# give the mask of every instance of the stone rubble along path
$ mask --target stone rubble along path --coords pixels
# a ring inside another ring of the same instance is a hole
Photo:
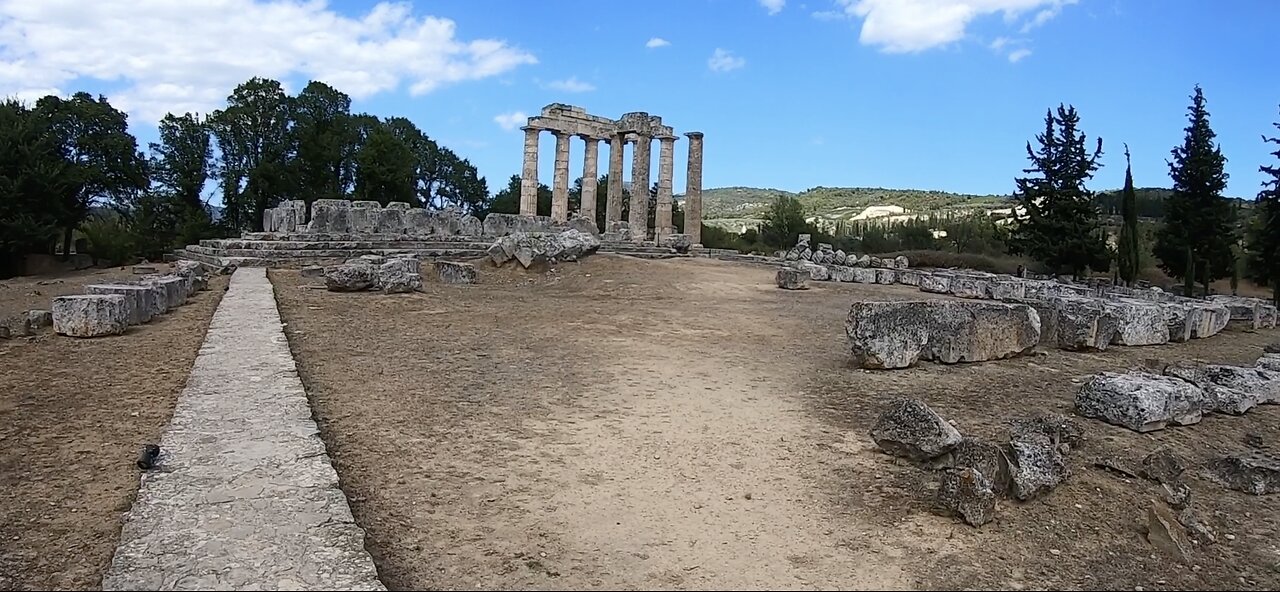
[[[263,268],[239,268],[231,278],[230,288],[220,303],[160,445],[163,450],[159,467],[142,475],[141,487],[132,510],[126,515],[120,542],[103,582],[104,590],[305,589],[384,590],[370,556],[364,549],[364,531],[356,525],[315,423],[283,331],[272,288]]]

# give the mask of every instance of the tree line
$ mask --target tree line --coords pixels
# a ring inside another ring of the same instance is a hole
[[[1102,164],[1103,145],[1100,137],[1091,142],[1081,128],[1079,112],[1071,105],[1061,105],[1046,112],[1043,131],[1026,144],[1028,166],[1015,181],[1015,213],[1006,228],[982,212],[960,220],[921,219],[892,224],[837,228],[835,236],[825,235],[805,220],[803,209],[794,197],[783,196],[773,202],[759,229],[740,236],[742,242],[758,241],[762,247],[780,248],[794,244],[797,234],[807,232],[839,245],[847,245],[866,252],[927,249],[988,254],[997,251],[1030,258],[1045,272],[1082,277],[1088,273],[1113,273],[1117,282],[1132,286],[1143,267],[1152,262],[1168,276],[1182,280],[1184,293],[1193,294],[1197,283],[1208,293],[1211,281],[1231,277],[1233,290],[1243,275],[1273,289],[1273,297],[1280,301],[1280,166],[1264,165],[1259,168],[1268,177],[1251,209],[1223,195],[1227,183],[1226,158],[1216,140],[1203,90],[1197,84],[1191,96],[1183,142],[1171,149],[1168,164],[1171,188],[1135,189],[1127,145],[1125,185],[1120,191],[1097,193],[1086,187]],[[1106,225],[1108,216],[1119,218],[1115,240]],[[1144,232],[1140,219],[1158,219],[1153,232]],[[1263,136],[1264,142],[1280,145],[1280,138]],[[1271,154],[1280,161],[1280,148]]]
[[[18,268],[21,256],[30,252],[69,252],[77,230],[91,237],[98,250],[155,257],[175,247],[205,238],[261,229],[263,210],[286,200],[349,199],[408,202],[423,208],[456,207],[483,215],[491,203],[487,184],[469,161],[427,136],[410,119],[351,112],[350,97],[331,86],[314,80],[294,96],[286,93],[278,81],[255,77],[233,89],[224,107],[208,114],[167,114],[158,124],[158,139],[144,154],[128,127],[127,115],[110,104],[106,97],[79,92],[68,98],[47,95],[30,105],[11,99],[0,103],[0,274],[10,275]],[[221,210],[216,220],[206,198],[210,188],[220,197]]]

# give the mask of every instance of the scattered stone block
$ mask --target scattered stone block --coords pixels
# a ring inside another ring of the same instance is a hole
[[[1238,416],[1261,403],[1280,403],[1280,373],[1256,367],[1241,367],[1211,364],[1180,363],[1167,366],[1164,370],[1164,374],[1184,380],[1206,390],[1206,407],[1211,410]]]
[[[902,269],[897,272],[896,277],[896,282],[903,285],[918,286],[921,280],[922,272],[908,269]]]
[[[126,317],[128,325],[140,325],[150,321],[156,314],[160,314],[154,301],[155,297],[154,293],[150,287],[139,285],[94,284],[85,286],[85,293],[91,295],[120,295],[125,299]],[[166,307],[168,297],[166,289]]]
[[[1174,483],[1178,481],[1185,470],[1185,461],[1180,457],[1167,448],[1159,448],[1146,455],[1141,462],[1140,475],[1144,478],[1161,483]]]
[[[27,324],[31,327],[37,329],[49,326],[53,323],[51,310],[33,309],[26,312]]]
[[[855,302],[852,306],[846,322],[846,329],[854,359],[863,368],[904,368],[913,365],[920,359],[938,361],[943,363],[974,362],[1005,358],[1019,354],[1031,348],[1040,340],[1040,323],[1038,314],[1031,307],[1021,304],[928,300],[929,301]]]
[[[142,285],[158,286],[164,289],[165,293],[165,310],[173,310],[184,304],[186,299],[190,292],[189,283],[186,279],[178,276],[161,276],[157,277],[149,278],[143,280]]]
[[[1224,456],[1211,462],[1209,467],[1211,475],[1222,484],[1231,489],[1255,495],[1263,495],[1280,492],[1280,459],[1259,452],[1248,454]]]
[[[972,276],[960,275],[953,275],[951,279],[948,293],[959,298],[980,299],[987,299],[990,292],[989,283],[987,279]]]
[[[1138,300],[1102,300],[1103,304],[1118,320],[1117,328],[1112,342],[1117,345],[1136,346],[1155,345],[1169,343],[1169,326],[1164,307],[1159,304]]]
[[[1204,404],[1204,391],[1197,386],[1176,378],[1142,372],[1120,373],[1104,372],[1094,376],[1081,387],[1075,398],[1075,409],[1081,416],[1098,419],[1139,432],[1146,432],[1164,429],[1168,424],[1189,425],[1200,421]]]
[[[849,283],[855,281],[855,268],[841,265],[830,264],[826,265],[828,269],[830,280]]]
[[[132,268],[132,273],[136,275],[141,275],[154,274],[158,273],[158,268],[153,265],[134,265]]]
[[[1026,294],[1025,290],[1026,286],[1025,282],[1015,279],[994,279],[986,283],[987,292],[986,297],[994,300],[1015,299],[1024,299]]]
[[[929,293],[946,294],[950,292],[950,285],[952,276],[942,273],[934,272],[932,273],[922,273],[919,279],[918,287],[921,291]]]
[[[1184,559],[1189,548],[1186,534],[1176,516],[1169,509],[1158,502],[1153,500],[1148,512],[1148,529],[1147,538],[1150,543],[1162,551],[1178,559]]]
[[[851,278],[853,278],[852,282],[859,283],[872,284],[876,283],[877,275],[877,270],[864,266],[862,267],[856,267],[852,268]]]
[[[1098,300],[1072,297],[1050,297],[1032,303],[1040,314],[1042,325],[1041,344],[1051,347],[1073,351],[1092,350],[1105,350],[1112,341],[1119,326],[1119,319]]]
[[[826,281],[831,279],[830,272],[825,266],[807,261],[802,260],[793,264],[794,268],[798,269],[803,272],[807,272],[812,280],[819,281]]]
[[[367,290],[377,285],[379,279],[378,268],[368,264],[353,264],[349,263],[326,268],[324,275],[327,290],[338,292],[350,292]]]
[[[843,250],[836,250],[833,256],[832,263],[843,266],[847,264],[846,263],[848,256]]]
[[[777,287],[789,290],[803,290],[808,289],[807,281],[810,277],[809,273],[792,267],[780,267],[776,274],[775,280]]]
[[[506,235],[499,238],[487,248],[486,252],[493,263],[499,267],[514,258],[518,246],[516,237]]]
[[[1280,354],[1265,354],[1259,358],[1255,365],[1256,368],[1262,369],[1274,372],[1280,372]]]
[[[452,284],[471,284],[476,283],[477,277],[477,269],[471,264],[467,263],[443,261],[435,261],[435,268],[439,278],[443,283]]]
[[[1042,434],[1049,438],[1054,447],[1064,453],[1069,450],[1077,447],[1084,438],[1084,429],[1079,423],[1061,414],[1043,412],[1010,421],[1010,431],[1011,439],[1017,439],[1029,434]]]
[[[1066,479],[1069,474],[1064,456],[1052,439],[1043,433],[1028,432],[1014,435],[1009,444],[1009,455],[1011,479],[1011,493],[1019,500],[1029,500],[1043,495]]]
[[[78,295],[54,297],[52,303],[52,313],[54,328],[58,334],[76,337],[92,337],[121,334],[125,332],[128,326],[128,313],[125,297],[117,294],[109,295]]]
[[[989,483],[990,488],[998,495],[1003,495],[1009,489],[1010,463],[1006,451],[996,444],[977,438],[965,436],[961,439],[950,452],[944,466],[957,469],[971,468],[979,472]]]
[[[870,432],[872,438],[880,448],[891,455],[904,457],[917,461],[923,461],[935,458],[947,453],[961,441],[961,436],[954,426],[944,420],[923,402],[912,399],[900,398],[890,402],[885,411],[878,418]]]
[[[991,484],[980,471],[967,467],[958,469],[950,469],[943,471],[938,490],[936,505],[946,514],[960,517],[965,522],[976,528],[993,520],[996,504],[996,495]]]
[[[874,269],[875,277],[875,284],[890,285],[896,283],[897,275],[897,270],[893,269]]]
[[[321,266],[312,265],[303,267],[300,272],[302,277],[310,278],[323,277],[325,269]]]
[[[852,257],[853,261],[853,265],[857,267],[864,267],[862,268],[870,267],[870,257],[866,255],[861,255],[854,257],[853,255],[849,255],[846,259],[847,264]]]
[[[678,253],[687,253],[693,244],[692,237],[687,234],[670,234],[663,237],[660,243],[661,246],[674,249]]]
[[[900,255],[893,259],[892,267],[895,269],[902,270],[909,268],[909,259],[905,256]]]

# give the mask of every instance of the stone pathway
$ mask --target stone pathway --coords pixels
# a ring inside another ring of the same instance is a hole
[[[308,589],[383,590],[371,558],[364,548],[364,531],[356,525],[317,428],[283,332],[272,286],[263,268],[240,268],[231,279],[230,286],[216,312],[162,442],[161,467],[143,474],[138,497],[124,524],[121,540],[102,586],[106,590],[235,590]]]

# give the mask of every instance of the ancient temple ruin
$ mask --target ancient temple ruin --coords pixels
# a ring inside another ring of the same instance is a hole
[[[589,114],[583,108],[566,104],[554,103],[543,108],[539,116],[530,117],[525,127],[524,156],[521,180],[520,215],[534,217],[537,213],[539,135],[548,130],[556,137],[551,215],[552,222],[565,223],[570,218],[568,194],[569,180],[570,140],[576,136],[584,141],[581,208],[576,216],[590,220],[596,220],[599,141],[609,141],[609,180],[604,233],[611,234],[624,232],[633,243],[651,240],[661,244],[677,231],[672,220],[674,151],[677,138],[672,127],[663,124],[661,117],[642,112],[626,113],[616,120]],[[689,142],[684,232],[693,244],[700,244],[702,154],[703,136],[702,132],[687,132]],[[647,226],[652,142],[659,140],[658,186],[654,228],[651,235]],[[632,192],[628,220],[621,221],[623,190],[622,183],[625,152],[627,144],[632,146],[631,186]]]

